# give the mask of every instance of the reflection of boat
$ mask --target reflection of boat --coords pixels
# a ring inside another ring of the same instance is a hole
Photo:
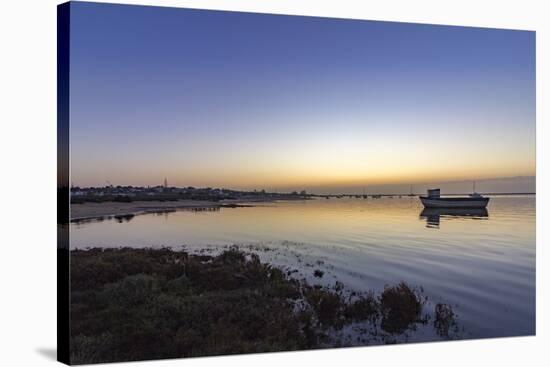
[[[424,208],[420,214],[420,218],[425,218],[427,222],[427,227],[434,228],[438,228],[440,223],[441,216],[446,217],[452,218],[477,219],[486,219],[488,216],[488,212],[486,208]]]
[[[486,208],[426,208],[422,210],[420,217],[426,217],[435,215],[455,217],[480,217],[478,218],[488,217],[488,212]]]
[[[470,194],[469,196],[463,197],[440,197],[440,189],[433,189],[428,191],[428,196],[420,196],[420,199],[423,205],[427,208],[485,208],[489,202],[489,198],[484,197],[477,193]]]

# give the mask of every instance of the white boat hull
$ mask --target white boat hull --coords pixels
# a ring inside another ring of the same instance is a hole
[[[420,197],[422,204],[427,208],[484,208],[488,205],[489,198],[438,198]]]

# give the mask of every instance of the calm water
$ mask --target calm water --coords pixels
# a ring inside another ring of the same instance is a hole
[[[81,248],[96,246],[159,246],[186,247],[191,250],[220,248],[232,244],[249,245],[261,254],[262,259],[290,269],[299,269],[298,275],[311,281],[329,284],[337,280],[354,290],[382,289],[385,284],[394,284],[402,280],[414,285],[422,286],[431,303],[441,301],[454,305],[463,334],[461,338],[525,335],[535,334],[535,196],[516,197],[492,197],[486,212],[424,212],[417,198],[338,199],[269,203],[260,206],[203,212],[179,211],[173,213],[140,215],[124,222],[109,220],[71,225],[71,246]],[[326,272],[322,279],[313,278],[313,269],[321,269]]]

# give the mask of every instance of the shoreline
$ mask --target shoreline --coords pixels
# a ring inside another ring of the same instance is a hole
[[[183,201],[172,201],[168,202],[156,201],[139,201],[128,203],[111,202],[95,203],[71,204],[71,223],[100,219],[132,217],[136,215],[145,214],[163,213],[183,209],[216,209],[224,207],[234,208],[239,207],[252,206],[234,202],[228,202],[224,203],[209,201],[181,200]]]
[[[162,213],[180,210],[216,210],[222,208],[229,208],[252,207],[259,203],[267,203],[281,200],[266,198],[257,199],[214,201],[189,200],[169,201],[137,201],[128,203],[111,201],[98,203],[90,202],[75,204],[71,204],[70,209],[70,222],[75,223],[87,221],[107,219],[113,218],[118,219],[131,218],[136,215]]]

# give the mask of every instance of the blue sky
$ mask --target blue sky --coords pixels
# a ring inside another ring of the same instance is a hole
[[[166,176],[173,185],[216,186],[243,188],[289,189],[319,186],[338,191],[350,186],[390,184],[512,176],[535,175],[535,32],[304,17],[73,2],[71,6],[71,138],[72,180],[78,185],[103,185],[107,179],[116,184],[159,185]]]

